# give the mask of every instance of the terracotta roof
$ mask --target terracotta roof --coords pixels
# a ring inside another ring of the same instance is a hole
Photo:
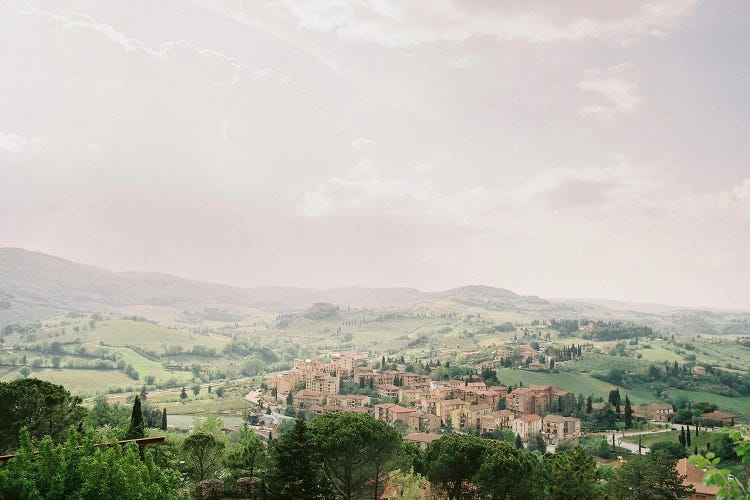
[[[534,414],[530,414],[528,415],[524,415],[518,418],[520,420],[527,423],[534,422],[534,421],[543,420],[541,419],[543,418],[538,415]]]
[[[707,486],[702,484],[702,481],[704,472],[693,465],[685,458],[678,460],[676,465],[676,469],[681,476],[685,476],[682,484],[692,485],[698,494],[716,495],[719,490],[719,486]]]
[[[578,420],[578,419],[571,417],[566,417],[559,415],[557,415],[551,414],[546,416],[542,419],[545,421],[554,422],[558,422],[573,421]]]
[[[736,416],[731,414],[726,413],[719,411],[712,411],[714,412],[707,413],[700,415],[700,418],[704,418],[722,420],[722,419],[726,420],[730,420],[736,418]]]
[[[431,443],[431,442],[441,438],[441,435],[432,433],[414,433],[404,437],[403,439],[409,441],[423,443]]]

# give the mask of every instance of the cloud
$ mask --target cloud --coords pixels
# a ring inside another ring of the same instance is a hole
[[[365,159],[360,162],[343,177],[333,177],[304,192],[299,198],[297,213],[306,217],[321,217],[341,215],[362,216],[382,215],[397,216],[438,217],[454,223],[465,223],[479,214],[491,210],[496,203],[493,191],[479,186],[466,187],[450,192],[444,192],[437,189],[431,180],[423,178],[424,168],[409,169],[413,176],[390,178],[383,176],[374,161],[370,159]]]
[[[19,153],[23,151],[27,143],[26,139],[21,136],[17,134],[12,134],[0,132],[0,149],[10,152],[15,153]]]
[[[308,0],[303,2],[280,0],[270,4],[284,14],[290,15],[305,29],[321,32],[330,32],[347,41],[375,43],[391,47],[405,47],[440,41],[463,41],[475,36],[491,36],[501,41],[520,40],[535,42],[551,42],[563,40],[608,39],[627,42],[642,36],[663,36],[677,28],[681,22],[695,10],[698,0],[636,0],[625,2],[592,2],[584,0],[573,0],[562,3],[552,2],[536,3],[501,0],[489,2],[469,2],[458,0],[445,0],[438,2],[427,0],[404,2],[396,0]]]
[[[579,109],[580,114],[593,117],[605,121],[611,121],[620,113],[631,113],[641,104],[641,98],[639,94],[639,69],[632,64],[624,63],[606,68],[591,68],[586,73],[586,78],[577,84],[578,88],[588,93],[598,96],[603,102],[583,105]]]
[[[750,219],[750,178],[746,178],[738,185],[729,190],[722,192],[718,197],[718,205],[721,210],[739,215]]]
[[[356,150],[365,148],[375,143],[372,139],[365,138],[359,137],[352,141],[352,147]]]
[[[42,151],[41,139],[37,136],[30,140],[20,135],[13,133],[7,133],[0,131],[0,149],[8,152],[15,153],[29,152],[38,153]]]

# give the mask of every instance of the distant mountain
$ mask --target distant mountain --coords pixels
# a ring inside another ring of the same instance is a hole
[[[668,332],[750,335],[750,313],[716,312],[650,304],[640,304],[590,299],[558,299],[548,300],[532,296],[523,296],[506,289],[476,285],[435,292],[426,292],[411,288],[378,288],[356,287],[323,290],[289,287],[263,287],[245,288],[199,282],[166,274],[141,272],[114,272],[41,253],[14,248],[0,248],[0,324],[46,319],[70,310],[89,311],[103,311],[129,306],[163,306],[179,309],[212,308],[227,305],[253,307],[279,313],[300,312],[317,303],[328,303],[343,306],[374,308],[407,307],[448,302],[457,307],[474,307],[491,311],[512,311],[528,318],[581,318],[634,321]]]
[[[0,248],[0,322],[42,319],[67,310],[97,310],[134,305],[185,307],[197,305],[231,304],[251,306],[281,312],[305,309],[314,303],[327,302],[346,306],[379,308],[413,304],[428,301],[451,299],[461,303],[494,302],[501,300],[520,300],[520,296],[508,290],[482,286],[469,286],[442,292],[425,292],[410,288],[376,288],[354,287],[323,290],[289,287],[261,287],[245,288],[199,282],[166,274],[142,272],[115,272],[41,253],[15,248]]]

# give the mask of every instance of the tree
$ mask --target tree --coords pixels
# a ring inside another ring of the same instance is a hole
[[[286,403],[287,407],[291,407],[293,404],[293,395],[291,389],[287,394],[286,399]]]
[[[632,417],[633,413],[631,404],[628,396],[626,395],[625,399],[624,416],[624,421],[626,428],[632,427]]]
[[[562,453],[549,456],[547,471],[549,478],[547,489],[548,498],[563,500],[579,500],[595,498],[593,491],[598,479],[596,463],[580,446]]]
[[[586,406],[585,413],[590,414],[592,413],[593,409],[593,404],[592,399],[593,399],[591,395],[587,397],[586,402]]]
[[[214,435],[207,432],[199,431],[193,433],[186,438],[182,445],[182,452],[186,470],[189,476],[196,481],[200,481],[211,478],[220,470],[223,460],[224,442],[220,440]]]
[[[690,458],[690,462],[695,465],[700,469],[707,470],[703,477],[703,483],[706,485],[719,487],[719,493],[716,498],[723,498],[741,500],[750,500],[750,481],[745,485],[733,475],[733,471],[719,468],[720,460],[714,453],[709,452],[704,456],[697,455]],[[728,436],[736,446],[738,456],[742,457],[741,463],[746,467],[750,464],[750,442],[743,440],[742,433],[736,430],[731,430]]]
[[[656,455],[660,454],[675,460],[687,457],[687,452],[684,446],[679,443],[671,441],[664,441],[653,444],[649,453],[651,455]]]
[[[147,386],[143,385],[139,393],[141,401],[144,401],[144,403],[147,399],[147,392],[146,387]]]
[[[653,499],[668,500],[676,500],[686,498],[693,491],[692,487],[683,484],[683,478],[678,472],[675,466],[676,461],[663,454],[650,454],[643,456],[636,456],[617,469],[605,486],[605,497],[615,500],[626,498],[630,500],[649,500]]]
[[[529,452],[530,451],[538,451],[542,453],[546,453],[546,443],[541,433],[536,433],[529,435],[527,442]]]
[[[130,500],[143,499],[172,500],[178,498],[180,477],[177,471],[159,467],[148,452],[140,459],[138,446],[132,443],[123,448],[118,446],[109,447],[105,446],[95,447],[94,436],[84,436],[82,445],[78,446],[76,439],[68,439],[64,445],[55,445],[49,436],[42,439],[35,450],[28,430],[23,430],[20,435],[21,446],[15,457],[0,467],[0,498],[38,499],[45,498],[114,498]]]
[[[521,500],[527,499],[531,500],[537,497],[536,487],[539,484],[536,477],[540,462],[533,454],[516,449],[512,444],[504,442],[497,442],[488,446],[479,469],[472,479],[484,498],[491,498],[502,499],[509,498]]]
[[[162,412],[161,427],[160,425],[161,430],[166,431],[168,427],[167,410],[165,407]]]
[[[220,386],[219,388],[218,386],[214,392],[217,397],[218,398],[222,398],[224,394],[224,390],[223,386]]]
[[[188,396],[185,387],[183,386],[181,390],[181,392],[179,396],[182,401],[184,402],[187,398]]]
[[[311,500],[321,498],[321,493],[327,490],[320,469],[321,463],[320,456],[312,442],[305,421],[298,418],[291,429],[280,436],[275,440],[271,449],[271,460],[265,480],[268,487],[269,498],[273,500],[281,500],[291,498],[296,498],[302,500]]]
[[[258,469],[265,465],[268,457],[266,446],[253,430],[249,430],[246,423],[241,431],[240,429],[237,441],[230,446],[225,462],[230,472],[235,479],[242,477],[254,477],[258,475]]]
[[[401,436],[395,429],[384,422],[366,414],[342,413],[323,414],[313,420],[309,427],[311,438],[322,458],[323,468],[329,480],[344,499],[350,499],[367,497],[379,498],[385,485],[385,479],[390,472],[398,467],[401,447]]]
[[[689,447],[691,446],[691,436],[690,427],[688,424],[686,432],[686,446]]]
[[[434,486],[445,493],[450,500],[456,500],[470,497],[471,487],[469,482],[480,469],[485,451],[490,441],[469,435],[457,434],[448,434],[430,443],[426,450],[425,458],[427,465],[427,477]]]
[[[198,384],[196,384],[191,387],[194,396],[198,396],[200,392],[201,388],[202,387]]]
[[[145,437],[145,429],[140,397],[136,396],[134,401],[129,428],[125,435],[125,439],[139,439]]]
[[[678,440],[681,446],[686,446],[686,438],[685,429],[683,425],[681,428],[680,434],[678,436]]]
[[[516,434],[515,441],[515,445],[517,449],[522,450],[524,449],[523,441],[520,435],[521,434]]]
[[[20,428],[26,427],[31,438],[39,439],[46,435],[50,435],[54,443],[64,440],[70,427],[79,428],[88,411],[81,404],[81,398],[72,396],[61,386],[35,379],[23,379],[7,383],[0,382],[0,451],[12,451],[18,446]]]

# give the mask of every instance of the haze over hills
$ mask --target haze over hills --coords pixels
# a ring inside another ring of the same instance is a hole
[[[0,253],[0,321],[4,323],[42,320],[69,310],[96,311],[137,305],[162,306],[175,308],[208,307],[219,305],[245,306],[282,313],[302,310],[317,302],[328,302],[343,306],[377,308],[428,305],[450,302],[455,306],[476,307],[481,309],[514,311],[536,317],[578,317],[622,319],[621,312],[626,311],[636,315],[632,318],[647,324],[663,326],[666,319],[684,329],[686,323],[681,319],[688,316],[692,322],[699,316],[699,324],[706,328],[705,333],[715,332],[714,328],[705,326],[714,313],[690,310],[677,307],[582,299],[555,299],[550,301],[537,297],[520,295],[506,289],[484,286],[467,286],[439,292],[426,292],[411,288],[375,288],[353,287],[321,290],[291,287],[236,287],[195,281],[167,274],[143,272],[115,272],[41,253],[17,248],[1,248]]]

